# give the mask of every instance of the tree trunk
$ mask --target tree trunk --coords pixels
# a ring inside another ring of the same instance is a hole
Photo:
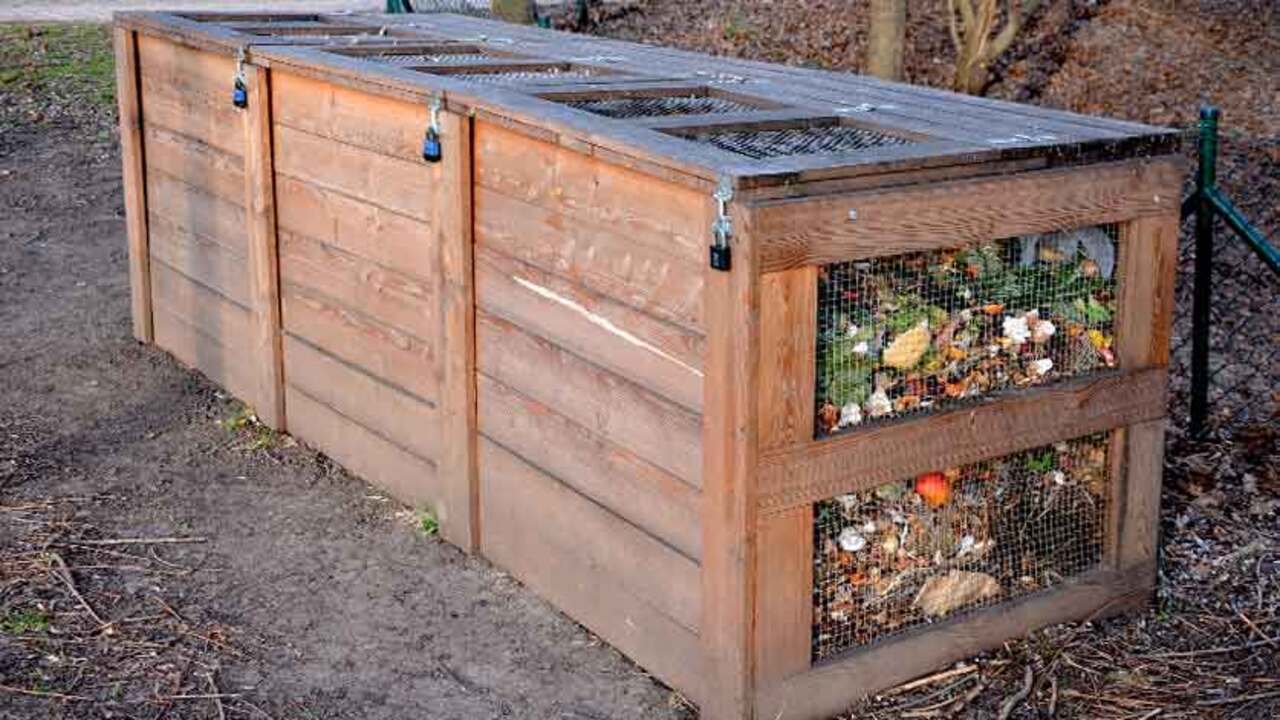
[[[903,59],[905,40],[906,14],[906,0],[870,0],[870,22],[867,55],[867,72],[874,76],[889,80],[901,80],[903,76]]]
[[[495,17],[508,22],[524,24],[532,24],[536,21],[535,12],[535,0],[492,0],[491,5],[492,12]]]

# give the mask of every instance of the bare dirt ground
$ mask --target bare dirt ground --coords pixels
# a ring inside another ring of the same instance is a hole
[[[0,26],[0,420],[0,718],[250,718],[303,719],[498,718],[686,718],[691,715],[668,690],[507,577],[424,534],[415,516],[312,452],[240,422],[241,409],[200,377],[129,337],[127,279],[109,58],[100,29],[71,28],[48,36]],[[1053,628],[851,709],[850,718],[995,718],[1032,671],[1033,687],[1009,718],[1231,718],[1271,720],[1280,716],[1280,459],[1274,421],[1206,444],[1180,440],[1176,421],[1162,523],[1166,540],[1160,596],[1148,614]],[[1231,91],[1214,97],[1247,132],[1233,139],[1223,173],[1233,196],[1271,237],[1280,237],[1277,24],[1267,0],[1202,3],[1114,0],[1072,5],[1034,26],[997,75],[992,94],[1167,123],[1188,123],[1213,70]],[[789,61],[855,67],[861,40],[857,16],[845,28],[819,16],[846,3],[651,0],[643,14],[611,11],[604,33]],[[910,73],[919,82],[946,83],[946,30],[913,2]],[[190,542],[120,543],[136,538],[175,538]],[[1263,295],[1262,311],[1280,311]]]

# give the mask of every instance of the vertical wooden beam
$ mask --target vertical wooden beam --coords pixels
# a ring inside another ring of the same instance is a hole
[[[759,446],[762,451],[809,443],[814,437],[818,267],[810,266],[761,276],[760,286],[760,321]],[[812,505],[807,505],[759,518],[757,558],[755,577],[755,684],[763,690],[809,668],[811,659],[813,531]]]
[[[753,646],[755,548],[755,479],[758,435],[759,301],[758,260],[752,240],[749,215],[736,205],[731,211],[735,231],[732,243],[732,265],[729,271],[706,270],[705,305],[707,340],[703,428],[703,545],[702,574],[703,608],[701,630],[707,689],[701,715],[704,720],[744,720],[751,717],[754,698]]]
[[[141,342],[150,343],[154,341],[145,178],[144,148],[142,138],[142,118],[137,43],[136,33],[124,28],[114,28],[114,47],[123,170],[123,185],[129,260],[132,323],[134,337]]]
[[[245,205],[249,245],[248,256],[252,327],[251,348],[255,390],[254,405],[259,421],[277,430],[286,429],[278,250],[275,201],[271,111],[270,76],[267,68],[245,65],[245,79],[249,104],[242,112],[245,143]]]
[[[1116,355],[1121,367],[1127,370],[1168,366],[1174,307],[1174,289],[1180,220],[1176,210],[1170,213],[1131,221],[1121,227],[1122,275],[1116,333]],[[1137,423],[1123,431],[1124,452],[1116,461],[1123,469],[1120,501],[1117,508],[1115,534],[1116,542],[1114,563],[1119,569],[1140,572],[1152,586],[1155,581],[1164,452],[1165,420]]]
[[[445,538],[465,551],[474,552],[480,547],[480,521],[477,465],[476,402],[472,187],[472,119],[451,113],[441,113],[444,156],[438,168],[440,189],[433,212],[433,225],[439,247],[443,304],[441,335],[441,455],[439,469],[446,488],[442,507],[438,509]]]

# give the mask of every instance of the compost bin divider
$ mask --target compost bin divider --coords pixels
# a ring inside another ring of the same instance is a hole
[[[116,27],[113,32],[123,170],[122,177],[128,246],[132,327],[134,336],[139,342],[150,344],[154,341],[149,249],[147,220],[145,150],[142,136],[143,128],[137,42],[137,32],[123,27]]]

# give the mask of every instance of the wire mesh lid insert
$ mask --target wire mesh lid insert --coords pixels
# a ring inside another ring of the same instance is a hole
[[[670,116],[748,112],[759,108],[744,102],[728,98],[690,93],[675,95],[655,95],[594,98],[564,101],[567,106],[595,114],[617,119],[645,117],[665,117]]]
[[[690,140],[712,145],[723,150],[758,160],[795,156],[857,152],[877,147],[911,144],[912,140],[871,129],[842,125],[828,125],[772,129],[748,129],[700,131],[692,134],[680,133]]]

